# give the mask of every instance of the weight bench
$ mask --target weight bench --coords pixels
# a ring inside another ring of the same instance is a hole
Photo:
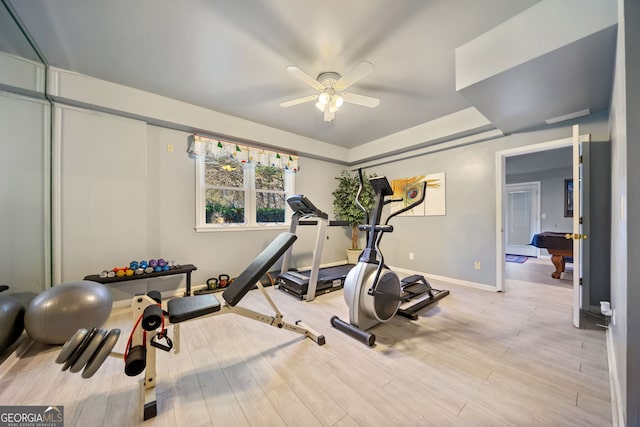
[[[223,300],[222,304],[214,294],[208,294],[182,297],[169,300],[167,306],[167,313],[162,310],[159,291],[152,291],[147,294],[132,297],[132,318],[134,325],[127,346],[125,354],[111,352],[121,331],[115,329],[108,333],[103,329],[94,328],[91,332],[81,328],[65,345],[55,362],[64,364],[63,370],[70,368],[71,372],[79,372],[84,367],[82,378],[90,378],[109,355],[125,359],[125,373],[129,376],[136,376],[145,371],[145,377],[142,385],[144,398],[143,407],[143,420],[157,416],[157,408],[155,384],[156,368],[156,349],[179,352],[180,324],[187,321],[225,313],[232,313],[268,324],[279,329],[286,329],[308,337],[320,345],[325,344],[325,338],[298,320],[293,324],[285,322],[281,313],[260,282],[260,278],[268,271],[296,240],[296,235],[291,233],[280,233],[258,256],[221,294]],[[274,311],[274,315],[266,315],[237,305],[248,292],[257,286]],[[168,337],[165,325],[165,316],[173,326],[174,341]]]

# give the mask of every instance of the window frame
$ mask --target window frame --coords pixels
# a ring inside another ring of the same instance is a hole
[[[243,179],[245,198],[244,210],[246,223],[225,223],[217,224],[206,223],[206,190],[213,187],[208,187],[205,181],[205,155],[196,159],[195,188],[196,207],[195,217],[196,223],[195,232],[241,231],[264,230],[288,230],[291,222],[291,210],[286,202],[285,205],[284,222],[268,223],[257,223],[256,206],[257,192],[284,193],[285,200],[295,193],[295,172],[287,169],[283,169],[284,177],[284,192],[273,190],[256,190],[255,183],[255,169],[257,165],[252,163],[243,163]]]

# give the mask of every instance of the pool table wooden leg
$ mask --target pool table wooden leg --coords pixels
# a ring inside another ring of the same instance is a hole
[[[551,255],[551,260],[556,269],[551,275],[553,279],[560,279],[561,275],[561,273],[565,271],[565,263],[564,256],[558,255]]]

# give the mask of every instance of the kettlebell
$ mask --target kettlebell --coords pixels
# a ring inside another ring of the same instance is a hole
[[[218,277],[218,281],[219,287],[223,288],[229,285],[230,283],[230,276],[226,274],[220,274]]]
[[[215,290],[218,286],[218,279],[214,278],[210,278],[206,280],[207,288],[210,290]]]

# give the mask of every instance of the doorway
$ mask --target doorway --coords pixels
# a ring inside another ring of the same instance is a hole
[[[506,253],[512,255],[519,255],[531,257],[537,257],[539,253],[538,248],[531,245],[531,236],[540,232],[540,181],[535,181],[506,185],[505,237],[506,241]]]
[[[505,150],[496,152],[496,245],[496,289],[499,291],[505,291],[505,255],[508,253],[507,248],[507,240],[508,230],[506,209],[509,205],[509,201],[506,180],[506,160],[510,157],[520,156],[526,154],[537,153],[572,146],[572,137]],[[537,212],[541,211],[538,204]]]

